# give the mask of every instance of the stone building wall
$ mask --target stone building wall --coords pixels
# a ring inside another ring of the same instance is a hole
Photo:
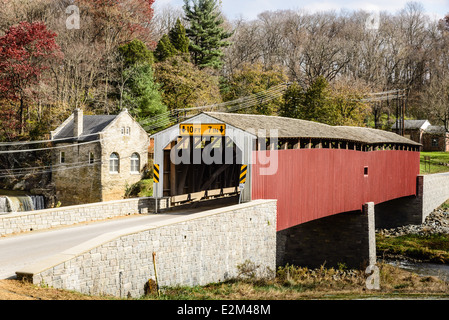
[[[148,150],[149,140],[148,135],[138,123],[126,112],[121,112],[100,134],[101,141],[97,142],[60,143],[53,153],[53,164],[52,179],[56,192],[56,200],[60,202],[62,206],[68,206],[80,204],[123,199],[127,187],[141,180],[148,163]],[[118,173],[110,173],[110,155],[115,152],[119,156],[120,160]],[[140,167],[138,172],[131,172],[131,157],[134,153],[139,154]],[[61,164],[61,155],[63,151],[65,163]]]
[[[148,163],[148,152],[149,140],[148,135],[138,123],[127,113],[123,113],[106,128],[102,134],[101,158],[103,160],[101,166],[101,185],[102,201],[114,200],[123,198],[127,186],[129,186],[141,180],[144,170]],[[117,153],[120,159],[119,168],[119,173],[110,173],[109,160],[112,153]],[[138,153],[140,160],[140,173],[131,172],[131,157],[133,153]]]
[[[27,279],[36,284],[42,284],[52,287],[78,291],[86,294],[141,297],[144,293],[144,288],[150,279],[155,280],[153,257],[154,251],[159,286],[199,285],[226,280],[238,276],[238,266],[249,261],[259,268],[255,269],[259,276],[274,276],[275,269],[276,227],[276,200],[258,200],[251,202],[178,217],[167,222],[161,222],[129,231],[124,230],[121,236],[115,233],[102,235],[97,241],[91,240],[88,247],[80,245],[57,256],[18,272],[19,279]]]
[[[52,181],[55,187],[56,193],[56,199],[60,202],[62,206],[69,206],[84,203],[92,203],[102,201],[101,186],[101,168],[100,164],[101,158],[101,147],[98,141],[93,143],[77,144],[58,144],[58,148],[54,150],[52,158],[53,167],[52,174]],[[65,162],[61,164],[61,153],[64,153]],[[93,158],[93,164],[89,162],[89,156],[92,152]]]

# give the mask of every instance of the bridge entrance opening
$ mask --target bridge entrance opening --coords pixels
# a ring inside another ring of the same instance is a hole
[[[238,193],[239,177],[242,161],[242,152],[230,137],[224,136],[178,136],[175,140],[169,143],[164,149],[163,182],[163,197],[172,197],[172,203],[179,203],[212,197],[230,195]]]

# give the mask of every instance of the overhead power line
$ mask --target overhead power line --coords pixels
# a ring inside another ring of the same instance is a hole
[[[39,151],[56,149],[65,148],[77,147],[81,145],[91,144],[94,143],[99,142],[105,140],[103,139],[99,139],[87,142],[83,142],[75,144],[57,146],[40,148],[30,149],[9,150],[0,150],[0,154],[20,153],[21,152],[32,152]]]
[[[284,83],[261,92],[249,96],[226,102],[211,105],[196,107],[181,109],[177,109],[161,114],[146,121],[141,122],[145,130],[152,130],[163,127],[172,123],[180,122],[180,120],[196,115],[206,110],[212,112],[232,112],[252,107],[281,97],[288,84]]]
[[[35,144],[46,143],[62,141],[70,139],[71,138],[61,138],[57,139],[43,140],[27,141],[9,142],[0,142],[0,147],[5,146],[15,146],[24,145]],[[95,134],[88,134],[79,136],[78,138],[82,138],[98,135],[98,133],[93,133]]]
[[[204,106],[181,109],[177,109],[160,114],[150,119],[140,122],[141,125],[146,125],[145,130],[152,130],[166,126],[172,123],[176,123],[186,118],[191,117],[204,111],[227,112],[233,112],[246,109],[281,97],[288,86],[287,82],[255,94],[230,101]],[[69,164],[65,164],[46,166],[23,168],[6,169],[0,170],[0,178],[10,177],[24,175],[32,173],[35,174],[74,169],[93,165],[99,163],[104,163],[97,159],[94,164],[86,162],[80,162]],[[359,100],[363,102],[374,102],[405,97],[405,90],[391,90],[382,92],[370,93],[367,98]],[[104,138],[91,141],[68,145],[29,149],[9,150],[0,150],[0,154],[6,154],[49,150],[63,148],[68,148],[100,142],[107,139]],[[22,146],[32,144],[47,143],[61,141],[71,139],[69,138],[62,138],[58,139],[0,143],[0,147],[9,146]],[[86,137],[98,135],[98,133],[79,136]],[[130,157],[121,157],[120,160],[124,159]]]

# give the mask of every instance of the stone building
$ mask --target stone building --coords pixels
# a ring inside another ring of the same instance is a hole
[[[51,139],[53,143],[52,166],[52,180],[56,193],[56,200],[61,202],[62,206],[122,199],[125,194],[126,188],[140,180],[148,163],[148,152],[149,138],[146,132],[130,115],[126,109],[118,115],[84,115],[82,110],[78,109],[55,130],[51,132]]]

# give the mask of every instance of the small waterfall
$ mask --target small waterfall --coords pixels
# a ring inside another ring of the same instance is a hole
[[[31,198],[33,205],[33,210],[40,210],[45,209],[45,204],[44,197],[42,196],[38,196],[32,195]]]
[[[9,212],[9,208],[8,201],[7,197],[0,197],[0,214],[3,214]]]
[[[43,196],[30,196],[27,195],[23,196],[0,196],[0,214],[15,212],[21,212],[39,210],[45,209],[45,202]]]

